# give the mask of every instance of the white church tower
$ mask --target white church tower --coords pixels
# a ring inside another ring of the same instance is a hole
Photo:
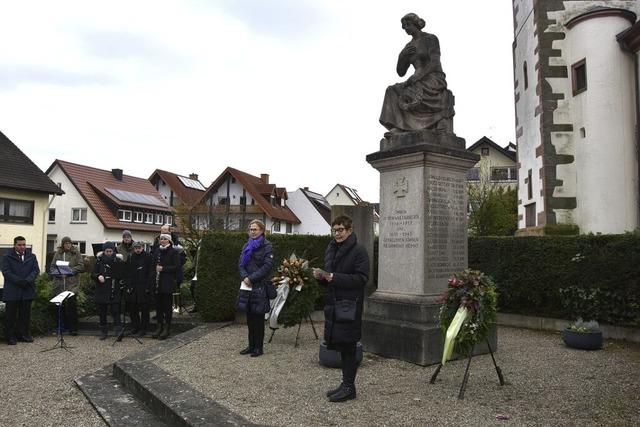
[[[638,114],[638,57],[631,42],[640,43],[640,31],[634,26],[640,7],[639,1],[513,0],[514,30],[513,54],[518,166],[518,235],[551,233],[555,225],[568,224],[578,226],[580,233],[620,233],[638,228],[639,223]]]

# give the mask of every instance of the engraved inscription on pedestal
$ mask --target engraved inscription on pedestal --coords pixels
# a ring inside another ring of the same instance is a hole
[[[426,206],[425,210],[426,244],[425,256],[426,266],[427,292],[435,294],[442,292],[446,286],[446,279],[453,273],[466,268],[467,256],[466,211],[466,182],[464,174],[431,168],[426,177],[425,190]]]
[[[422,279],[424,273],[422,249],[423,231],[423,217],[421,181],[423,175],[419,168],[401,171],[392,171],[383,173],[381,177],[382,184],[387,191],[382,191],[381,200],[379,250],[379,271],[378,290],[408,294],[422,294],[424,283]]]

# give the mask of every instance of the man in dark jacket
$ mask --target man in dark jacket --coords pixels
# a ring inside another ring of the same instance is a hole
[[[131,232],[128,230],[124,230],[122,234],[122,241],[117,245],[116,249],[116,253],[122,255],[122,261],[127,262],[133,251],[133,241]]]
[[[356,398],[355,380],[357,371],[356,352],[357,343],[361,338],[361,332],[364,291],[364,287],[368,280],[369,268],[369,258],[366,249],[357,243],[357,235],[353,234],[352,219],[344,214],[335,218],[332,223],[332,230],[334,238],[329,244],[325,253],[325,271],[314,269],[314,276],[327,287],[325,297],[325,322],[324,337],[328,349],[340,351],[342,363],[342,384],[337,388],[325,393],[331,402],[340,402]],[[355,308],[355,314],[352,320],[336,319],[336,301],[342,306]]]
[[[2,269],[4,281],[3,299],[6,305],[5,312],[5,336],[8,344],[14,346],[17,342],[16,338],[24,342],[33,342],[30,332],[30,326],[31,304],[36,295],[35,280],[40,271],[36,257],[31,252],[26,250],[26,238],[17,235],[14,239],[14,248],[3,256]],[[18,320],[18,337],[15,333],[16,316]]]
[[[107,338],[108,331],[107,318],[107,311],[110,309],[114,325],[114,330],[118,330],[120,326],[120,287],[122,283],[123,271],[123,262],[115,255],[115,245],[111,242],[107,242],[103,244],[103,252],[98,256],[91,276],[95,283],[94,300],[98,310],[101,335],[100,339],[103,340]]]
[[[152,338],[163,340],[169,336],[173,310],[172,303],[172,297],[177,285],[177,274],[180,267],[179,255],[177,250],[173,247],[170,234],[161,234],[159,238],[159,247],[154,255],[155,275],[156,311],[158,324],[156,331],[152,334]]]
[[[152,284],[155,279],[155,272],[152,254],[144,251],[144,244],[136,241],[133,245],[133,252],[129,260],[129,278],[125,297],[129,310],[132,326],[132,334],[137,333],[139,337],[143,337],[148,329],[150,312],[149,310],[153,288]]]

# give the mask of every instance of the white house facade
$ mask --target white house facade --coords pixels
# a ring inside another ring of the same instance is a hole
[[[288,206],[300,220],[300,224],[295,227],[295,234],[327,235],[331,233],[331,208],[329,204],[321,194],[310,191],[308,188],[301,188],[290,193],[287,202]]]

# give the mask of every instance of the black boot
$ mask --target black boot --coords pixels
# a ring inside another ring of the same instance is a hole
[[[161,333],[158,338],[159,340],[163,340],[167,339],[170,333],[170,323],[166,323]]]
[[[253,348],[250,346],[247,347],[239,352],[239,354],[244,355],[249,354],[253,352]]]
[[[158,339],[161,334],[163,330],[163,323],[158,323],[157,328],[151,336],[154,339]]]
[[[344,384],[343,387],[334,394],[329,397],[329,402],[341,402],[357,398],[356,397],[356,389],[354,384]]]
[[[108,330],[106,326],[102,327],[101,325],[101,335],[99,339],[101,340],[105,340],[107,338],[108,334]]]
[[[251,354],[250,357],[258,357],[262,355],[263,355],[263,349],[262,347],[258,347],[254,349]]]
[[[333,389],[327,391],[326,394],[327,397],[331,397],[331,396],[339,391],[343,388],[343,384],[341,383],[337,388]]]

